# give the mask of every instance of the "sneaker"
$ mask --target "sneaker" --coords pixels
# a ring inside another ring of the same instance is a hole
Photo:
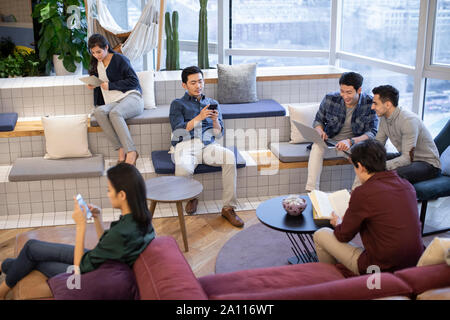
[[[232,225],[238,227],[242,227],[244,226],[244,222],[243,221],[235,212],[233,207],[223,207],[221,212],[222,216],[228,220]]]
[[[185,210],[187,214],[193,214],[197,211],[198,199],[196,198],[189,200],[186,205]]]

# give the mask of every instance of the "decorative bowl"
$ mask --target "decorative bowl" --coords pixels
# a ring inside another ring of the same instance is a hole
[[[294,216],[298,216],[302,214],[307,205],[306,200],[305,200],[298,195],[291,195],[284,199],[283,199],[282,203],[283,207],[289,215]]]

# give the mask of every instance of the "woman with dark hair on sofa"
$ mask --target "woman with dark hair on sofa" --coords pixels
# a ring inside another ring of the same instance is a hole
[[[119,150],[118,163],[123,162],[134,164],[139,156],[125,120],[140,115],[144,109],[144,104],[142,96],[142,90],[140,86],[138,78],[127,57],[113,51],[105,37],[99,34],[93,34],[88,41],[88,46],[91,56],[89,74],[97,76],[103,83],[97,88],[87,84],[88,88],[94,90],[94,103],[95,107],[94,114],[96,119],[106,136],[113,146],[115,150]]]
[[[94,270],[107,260],[113,260],[122,262],[132,267],[139,255],[156,236],[151,221],[152,216],[147,208],[145,182],[138,170],[132,165],[121,163],[107,170],[108,186],[108,194],[112,207],[121,210],[121,215],[119,220],[111,223],[110,229],[105,231],[103,227],[100,208],[87,204],[93,215],[95,226],[99,241],[95,248],[91,250],[84,249],[84,245],[86,230],[86,211],[78,205],[78,201],[74,199],[74,209],[72,217],[76,224],[76,235],[75,246],[63,244],[45,242],[37,240],[28,240],[16,258],[4,260],[1,264],[1,269],[6,275],[5,281],[0,285],[0,299],[5,297],[9,290],[15,286],[17,282],[34,270],[38,270],[49,278],[61,273],[67,272],[69,267],[74,266],[75,273],[84,273]]]

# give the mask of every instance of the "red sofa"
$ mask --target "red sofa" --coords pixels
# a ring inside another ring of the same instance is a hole
[[[374,299],[390,297],[414,298],[450,299],[450,267],[444,264],[422,267],[414,267],[393,273],[380,273],[380,289],[369,289],[367,283],[372,275],[368,275],[346,278],[337,266],[321,263],[313,263],[247,270],[229,273],[210,275],[198,278],[196,277],[174,239],[168,236],[162,236],[154,239],[136,261],[133,270],[141,299],[150,300],[195,300],[218,299],[251,300],[266,299]],[[35,270],[23,279],[13,288],[12,299],[52,299],[53,295],[43,274]],[[75,233],[73,226],[54,227],[50,230],[39,229],[20,234],[16,239],[16,255],[29,238],[62,243],[74,243]],[[86,237],[86,248],[93,248],[98,240],[94,228],[90,224]]]
[[[196,278],[173,237],[162,236],[155,239],[137,260],[133,269],[136,277],[141,299],[172,300],[197,300],[212,299],[253,300],[268,299],[272,300],[283,299],[311,299],[315,300],[330,299],[374,299],[390,297],[402,297],[412,299],[427,292],[428,297],[435,289],[441,296],[447,297],[450,292],[450,266],[443,264],[430,266],[409,268],[393,273],[379,273],[379,288],[370,289],[367,287],[376,285],[374,274],[345,278],[338,268],[332,265],[321,263],[313,263],[247,270],[221,274],[217,274]]]

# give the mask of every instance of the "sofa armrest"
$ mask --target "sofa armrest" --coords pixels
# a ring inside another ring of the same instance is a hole
[[[133,267],[140,294],[141,299],[146,300],[207,300],[206,295],[185,258],[179,248],[173,237],[166,236],[156,237],[141,254],[135,263]]]
[[[366,300],[394,296],[401,296],[410,297],[412,293],[412,289],[404,282],[390,273],[380,273],[380,288],[369,289],[367,283],[371,275],[360,276],[311,285],[280,289],[269,291],[250,293],[235,293],[212,296],[209,299],[228,300]]]
[[[417,267],[413,267],[394,272],[395,276],[401,279],[409,285],[413,290],[414,295],[419,295],[424,292],[429,290],[447,287],[450,286],[450,267],[445,263],[440,264]]]

